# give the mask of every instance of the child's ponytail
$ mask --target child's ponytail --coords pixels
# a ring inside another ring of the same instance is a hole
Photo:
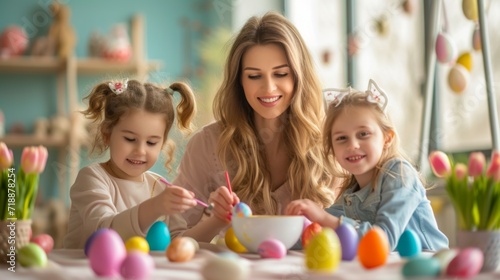
[[[181,96],[181,102],[177,105],[176,110],[178,120],[177,122],[177,126],[181,131],[185,131],[189,134],[192,130],[191,122],[194,117],[196,113],[196,104],[194,95],[190,87],[186,84],[182,82],[173,82],[167,89],[168,92],[169,90],[178,92]]]

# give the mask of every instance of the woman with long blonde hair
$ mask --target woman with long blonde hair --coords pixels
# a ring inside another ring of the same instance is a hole
[[[283,214],[287,204],[294,199],[307,198],[321,207],[327,207],[333,203],[332,178],[325,168],[325,160],[322,153],[321,125],[324,117],[322,90],[309,52],[299,32],[285,17],[277,13],[270,12],[261,17],[253,17],[248,20],[234,40],[225,65],[223,81],[215,97],[213,106],[216,122],[206,126],[194,135],[188,144],[174,184],[189,189],[198,198],[215,204],[214,215],[204,218],[202,209],[192,208],[184,214],[187,224],[171,229],[174,235],[181,234],[193,237],[199,241],[208,242],[229,223],[232,206],[241,200],[250,206],[254,214],[278,215]],[[225,170],[229,173],[233,193],[226,187]]]

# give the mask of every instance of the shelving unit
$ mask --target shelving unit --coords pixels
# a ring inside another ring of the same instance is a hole
[[[79,128],[74,125],[74,118],[79,104],[78,95],[78,76],[83,75],[89,75],[129,73],[135,75],[138,79],[145,80],[149,72],[159,70],[162,64],[160,61],[149,61],[145,59],[144,44],[144,21],[142,15],[136,15],[132,18],[131,27],[131,33],[133,56],[130,62],[118,62],[97,58],[77,58],[73,56],[66,60],[59,59],[55,57],[15,57],[7,59],[0,59],[0,74],[5,73],[27,74],[36,73],[52,74],[56,75],[57,91],[57,115],[66,117],[70,123],[70,129],[65,137],[53,138],[49,137],[43,138],[28,134],[8,134],[0,139],[10,147],[19,147],[35,145],[41,145],[58,149],[58,162],[62,172],[58,175],[60,199],[65,201],[67,197],[67,191],[74,180],[80,167],[80,151],[82,143],[75,136],[75,131]]]

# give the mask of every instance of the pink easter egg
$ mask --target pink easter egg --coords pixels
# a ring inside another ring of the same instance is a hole
[[[467,87],[469,82],[470,76],[470,74],[464,66],[460,64],[455,64],[450,70],[448,74],[448,82],[450,89],[454,92],[458,94],[462,93]]]
[[[263,258],[272,258],[279,259],[283,258],[286,254],[287,250],[284,244],[278,240],[274,239],[269,239],[264,241],[259,245],[258,250],[259,255]]]
[[[311,223],[312,225],[312,220],[311,222],[308,218],[304,217],[304,221],[303,230],[305,230]]]
[[[155,266],[153,258],[148,254],[141,251],[133,251],[126,256],[121,265],[120,272],[121,276],[126,279],[149,279],[150,274],[154,270]]]
[[[446,270],[446,274],[447,276],[463,278],[470,278],[476,276],[480,271],[482,267],[484,258],[482,251],[477,248],[473,247],[469,247],[459,252],[456,257],[452,259],[448,266]]]
[[[31,242],[34,243],[38,244],[47,254],[50,253],[54,246],[54,241],[52,237],[50,235],[46,234],[39,234],[31,239]]]
[[[437,37],[436,39],[435,48],[437,59],[439,62],[444,63],[449,63],[455,60],[458,52],[456,47],[455,44],[452,39],[448,34],[441,32],[440,32]]]
[[[89,263],[92,269],[97,276],[112,277],[120,275],[120,270],[122,262],[126,256],[126,250],[123,241],[116,231],[111,229],[107,229],[95,237],[90,246],[89,253]]]

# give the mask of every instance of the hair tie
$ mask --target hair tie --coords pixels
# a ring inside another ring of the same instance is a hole
[[[111,91],[117,95],[118,95],[122,93],[127,89],[128,85],[128,79],[124,79],[126,80],[123,82],[109,82],[108,84]]]
[[[167,93],[173,96],[174,92],[174,90],[172,88],[168,87],[167,86],[166,91]]]

